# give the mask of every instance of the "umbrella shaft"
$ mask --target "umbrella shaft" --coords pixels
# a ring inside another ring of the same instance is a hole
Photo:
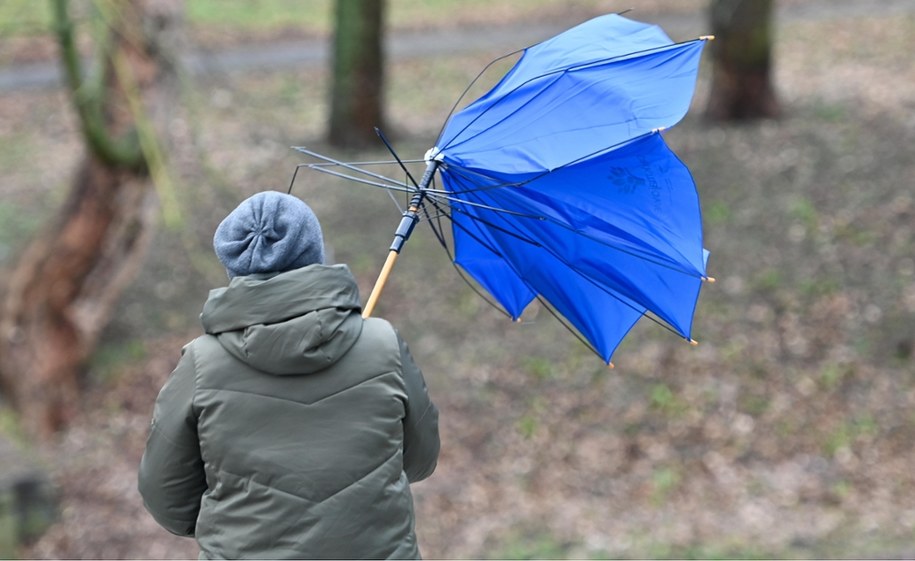
[[[418,220],[417,210],[419,205],[413,203],[419,195],[417,195],[411,203],[410,208],[402,215],[402,219],[397,229],[396,229],[390,251],[399,253],[407,239],[409,238]]]
[[[411,200],[408,210],[403,213],[401,222],[395,232],[390,251],[400,253],[405,243],[410,237],[415,226],[419,219],[418,213],[426,194],[425,192],[439,163],[437,160],[430,160],[417,188]]]

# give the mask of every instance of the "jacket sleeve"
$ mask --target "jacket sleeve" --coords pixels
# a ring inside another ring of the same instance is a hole
[[[182,358],[157,397],[145,451],[140,464],[138,479],[138,487],[146,508],[157,522],[168,531],[179,536],[194,536],[201,498],[207,487],[196,427],[196,418],[193,408],[195,373],[192,345],[188,345],[182,352]]]
[[[428,390],[422,372],[415,363],[405,341],[398,334],[403,372],[407,395],[407,412],[404,422],[404,470],[411,483],[423,480],[432,474],[436,466],[440,448],[438,425],[438,411],[428,394]]]

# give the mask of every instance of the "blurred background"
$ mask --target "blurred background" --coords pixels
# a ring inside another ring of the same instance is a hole
[[[692,110],[665,138],[693,173],[702,202],[710,274],[719,281],[702,288],[691,346],[649,321],[638,324],[614,355],[613,371],[535,304],[518,325],[490,307],[463,282],[430,231],[421,223],[401,257],[376,311],[396,325],[408,340],[441,412],[442,454],[435,476],[414,486],[418,535],[426,558],[912,558],[915,554],[915,357],[915,157],[915,3],[905,0],[642,0],[414,0],[360,1],[222,0],[4,0],[0,13],[0,558],[196,558],[195,543],[166,534],[143,510],[134,480],[156,394],[188,341],[199,334],[199,312],[209,289],[227,283],[211,248],[212,233],[222,217],[246,196],[263,189],[286,190],[302,156],[289,147],[302,145],[347,161],[388,158],[370,127],[380,123],[403,158],[422,158],[462,91],[488,62],[600,14],[628,10],[626,17],[661,25],[676,42],[716,33],[706,54]],[[386,193],[301,169],[292,191],[316,209],[334,262],[349,263],[366,297],[381,267],[401,213]],[[499,77],[495,68],[466,99],[471,100]]]

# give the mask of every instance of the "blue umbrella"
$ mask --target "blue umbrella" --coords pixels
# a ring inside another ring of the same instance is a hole
[[[451,218],[455,263],[485,289],[514,320],[537,297],[549,305],[608,363],[621,340],[640,318],[647,315],[692,342],[690,331],[701,284],[708,280],[698,195],[689,171],[663,141],[662,131],[676,124],[686,113],[693,96],[701,52],[708,37],[674,44],[660,28],[615,15],[597,17],[525,50],[518,61],[489,92],[450,117],[434,147],[426,154],[426,172],[418,183],[401,187],[413,194],[410,207],[404,214],[387,260],[363,313],[371,314],[381,290],[406,239],[428,204]],[[444,190],[430,188],[435,172],[441,176]],[[353,171],[358,168],[316,155]]]

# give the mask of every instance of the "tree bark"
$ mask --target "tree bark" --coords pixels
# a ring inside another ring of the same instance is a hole
[[[23,251],[9,279],[0,310],[0,379],[4,395],[20,413],[23,425],[32,434],[47,438],[65,426],[80,406],[81,373],[124,287],[135,277],[159,213],[156,194],[150,179],[150,150],[158,150],[156,132],[167,124],[168,107],[174,107],[174,72],[165,57],[183,7],[180,1],[146,0],[113,0],[107,4],[110,31],[104,60],[105,78],[93,92],[78,70],[71,78],[71,91],[86,141],[87,154],[75,174],[66,201],[53,222]],[[66,45],[62,45],[62,58],[67,59]],[[64,16],[67,6],[63,2],[59,6]]]
[[[772,55],[772,0],[712,0],[709,7],[712,31],[716,38],[712,44],[713,72],[711,89],[705,115],[711,120],[724,121],[779,117],[781,112],[771,77]]]
[[[331,106],[328,139],[331,144],[342,147],[357,148],[378,142],[373,128],[385,128],[383,109],[384,61],[383,41],[385,0],[335,0],[335,31],[333,43]]]

